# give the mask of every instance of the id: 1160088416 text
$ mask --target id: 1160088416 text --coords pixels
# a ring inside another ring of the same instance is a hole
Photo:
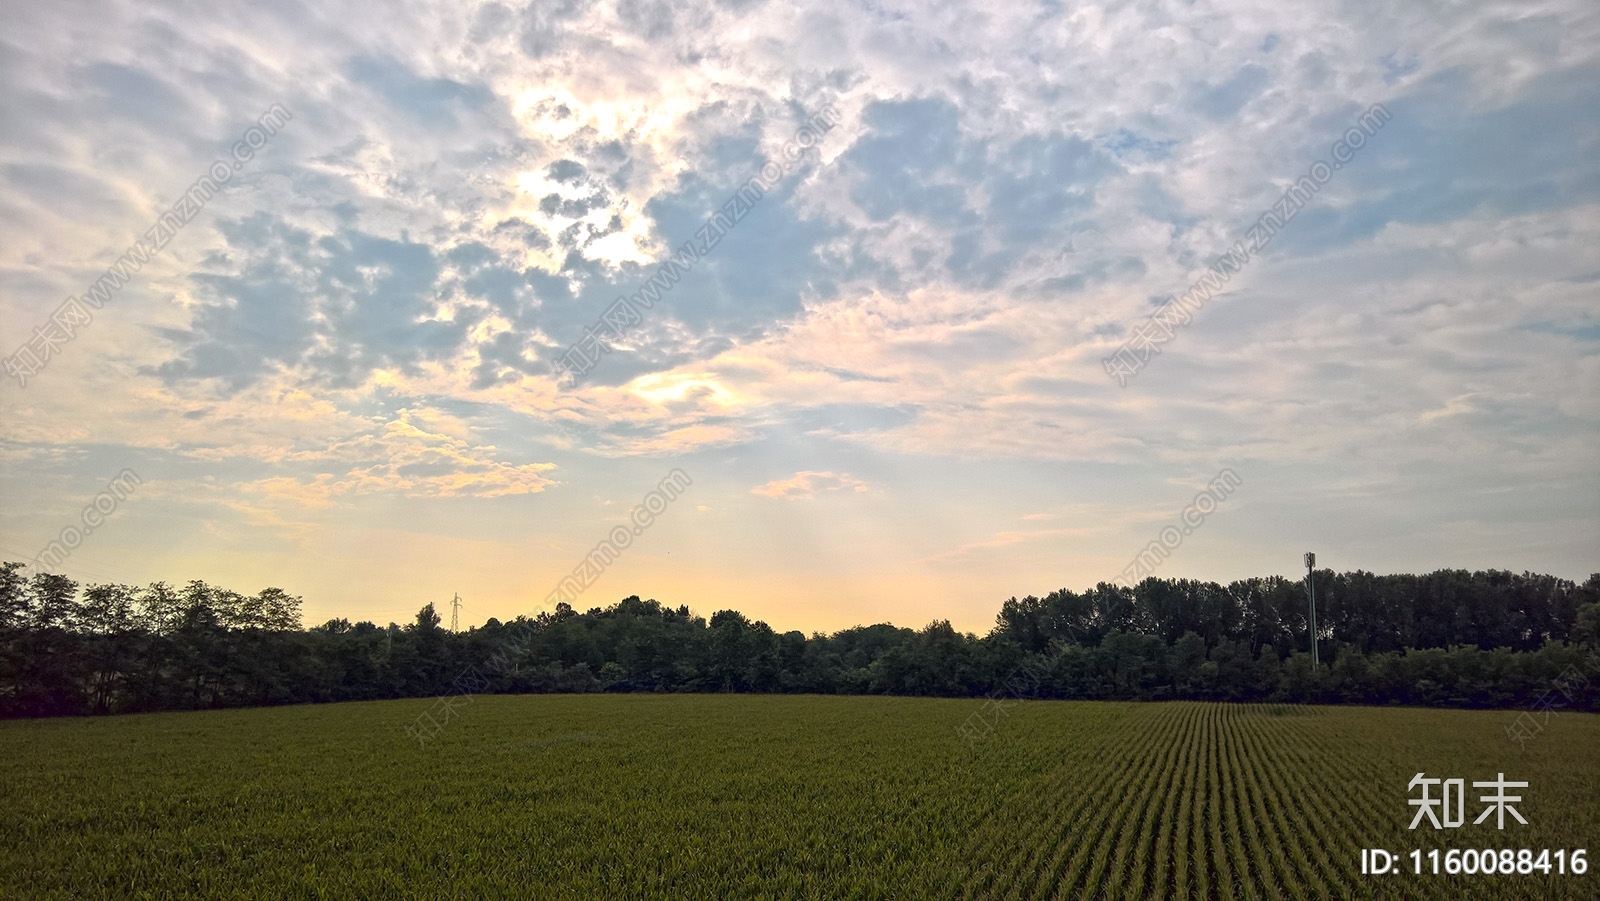
[[[1404,856],[1381,849],[1363,849],[1361,853],[1361,874],[1366,875],[1380,875],[1404,872],[1404,857],[1410,856],[1413,875],[1428,875],[1528,875],[1532,874],[1583,875],[1589,870],[1585,849],[1566,850],[1494,849],[1452,849],[1442,853],[1437,848],[1427,852],[1413,850]]]

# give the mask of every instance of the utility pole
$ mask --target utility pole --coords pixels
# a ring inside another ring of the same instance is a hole
[[[459,612],[461,605],[461,600],[458,593],[456,593],[452,602],[452,607],[451,630],[453,634],[458,631]]]
[[[1307,569],[1306,583],[1310,606],[1310,633],[1312,662],[1313,670],[1317,669],[1319,662],[1314,580],[1315,554],[1307,551],[1304,555],[1304,562]]]

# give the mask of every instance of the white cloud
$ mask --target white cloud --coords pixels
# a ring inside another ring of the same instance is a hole
[[[1542,529],[1593,538],[1600,372],[1594,304],[1600,228],[1592,81],[1600,56],[1600,23],[1579,0],[1541,0],[1519,9],[1444,3],[1181,4],[1051,9],[973,4],[559,4],[333,3],[311,18],[267,4],[180,11],[110,2],[89,17],[44,4],[10,15],[0,78],[9,102],[0,119],[0,343],[17,348],[68,294],[79,294],[270,105],[283,102],[295,117],[27,387],[0,392],[6,455],[26,475],[88,469],[103,451],[159,459],[275,510],[336,509],[356,498],[483,498],[548,493],[552,463],[609,483],[637,459],[700,455],[749,463],[729,485],[773,499],[864,492],[905,459],[984,460],[1148,475],[1242,464],[1304,472],[1306,492],[1352,502],[1406,489],[1422,519],[1456,517],[1451,498],[1484,487],[1549,490],[1559,504]],[[556,386],[548,360],[649,272],[635,268],[682,242],[824,102],[844,113],[812,159],[769,195],[575,390]],[[1396,117],[1125,391],[1107,379],[1099,361],[1158,300],[1182,289],[1327,149],[1356,113],[1381,101]],[[994,527],[949,560],[1036,544],[1053,535]],[[1486,507],[1456,533],[1495,535]],[[1124,501],[1130,510],[1160,507],[1147,489]]]
[[[847,491],[861,493],[869,490],[866,483],[847,474],[824,471],[801,471],[788,478],[769,481],[750,489],[751,493],[771,498],[790,500],[812,499],[819,493]]]

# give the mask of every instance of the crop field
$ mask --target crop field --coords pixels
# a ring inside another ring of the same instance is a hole
[[[1160,703],[1024,702],[1007,709],[990,734],[969,746],[955,730],[983,701],[864,697],[717,695],[477,696],[424,747],[402,731],[430,700],[0,723],[0,895],[9,898],[882,898],[1596,898],[1600,875],[1413,874],[1410,851],[1432,849],[1600,849],[1600,716],[1561,713],[1521,748],[1506,737],[1514,712]],[[1408,781],[1417,773],[1467,780],[1466,823],[1458,829],[1409,829]],[[1529,783],[1516,807],[1529,823],[1474,824],[1480,791],[1470,785],[1500,775]],[[1399,874],[1361,875],[1365,847],[1406,855]]]

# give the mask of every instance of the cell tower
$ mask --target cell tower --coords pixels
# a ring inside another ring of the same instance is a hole
[[[1310,607],[1309,628],[1313,671],[1318,667],[1319,661],[1314,580],[1315,554],[1307,551],[1303,557],[1307,572],[1306,584]]]
[[[458,593],[456,593],[452,602],[451,633],[458,632],[459,612],[461,605],[461,600]]]

